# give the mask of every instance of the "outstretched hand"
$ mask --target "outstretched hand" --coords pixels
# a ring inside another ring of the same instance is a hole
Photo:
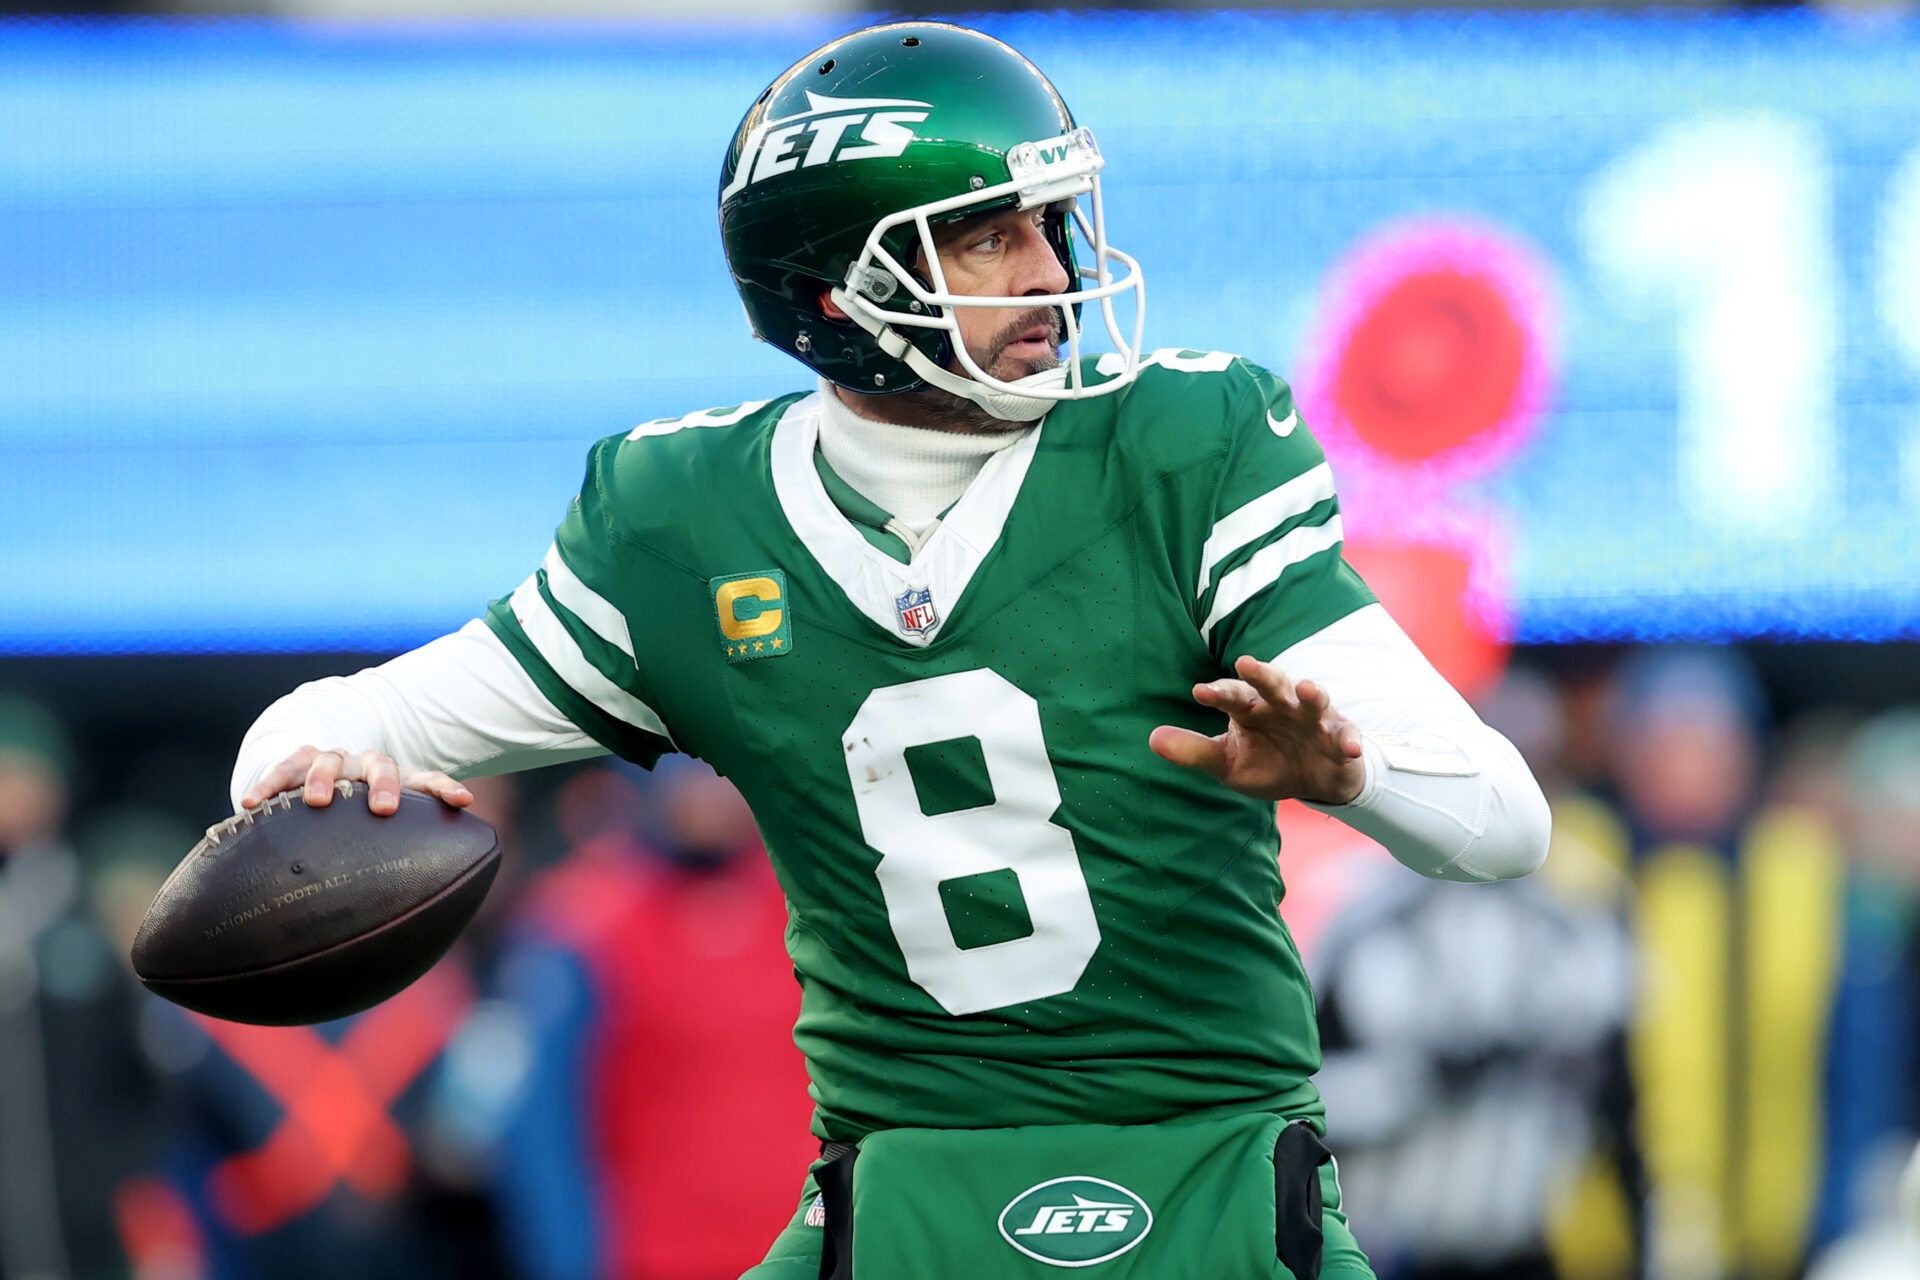
[[[252,811],[270,797],[299,786],[308,807],[327,807],[333,799],[335,782],[342,779],[367,783],[369,809],[378,816],[389,816],[398,810],[402,788],[427,792],[455,809],[470,806],[474,797],[465,786],[445,773],[433,771],[402,771],[391,756],[373,751],[321,750],[309,744],[269,769],[241,796],[242,811]]]
[[[1308,679],[1296,683],[1272,665],[1244,655],[1234,663],[1238,679],[1224,678],[1193,687],[1194,700],[1228,715],[1226,732],[1212,736],[1163,724],[1152,731],[1148,744],[1158,756],[1185,767],[1202,769],[1234,791],[1265,800],[1301,799],[1326,804],[1346,804],[1358,796],[1366,779],[1359,728],[1333,708],[1326,691]]]

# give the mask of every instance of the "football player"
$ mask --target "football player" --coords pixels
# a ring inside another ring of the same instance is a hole
[[[646,765],[672,750],[709,760],[751,801],[790,904],[789,949],[804,992],[796,1039],[810,1067],[822,1157],[754,1280],[808,1280],[859,1265],[864,1278],[1027,1275],[1118,1260],[1130,1276],[1368,1276],[1322,1147],[1313,998],[1281,917],[1274,802],[1301,798],[1376,839],[1422,875],[1470,882],[1526,875],[1545,857],[1548,809],[1522,760],[1431,668],[1342,559],[1339,506],[1327,464],[1283,380],[1231,354],[1141,348],[1141,268],[1106,239],[1099,148],[1042,73],[1006,44],[956,26],[912,22],[868,28],[815,50],[775,79],[746,112],[722,165],[718,207],[728,263],[756,335],[812,369],[818,384],[777,399],[650,422],[598,443],[545,561],[478,621],[380,667],[303,686],[268,709],[245,738],[232,786],[244,808],[292,786],[325,805],[336,779],[367,780],[375,812],[392,812],[402,785],[467,804],[461,778],[609,752]],[[1085,326],[1103,329],[1110,353],[1083,354]]]

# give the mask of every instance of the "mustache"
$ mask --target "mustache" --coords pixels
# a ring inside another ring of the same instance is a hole
[[[997,359],[1007,346],[1017,339],[1027,330],[1037,325],[1047,325],[1050,345],[1058,347],[1062,340],[1062,324],[1060,314],[1056,308],[1034,308],[1018,316],[995,334],[989,349],[993,359]]]

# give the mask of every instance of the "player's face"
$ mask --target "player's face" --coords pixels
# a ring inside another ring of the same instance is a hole
[[[1069,286],[1068,277],[1044,232],[1044,210],[1013,210],[966,219],[939,230],[935,243],[949,290],[956,295],[1021,297],[1063,293]],[[955,307],[961,338],[977,364],[995,378],[1012,381],[1059,365],[1060,321],[1057,309]]]

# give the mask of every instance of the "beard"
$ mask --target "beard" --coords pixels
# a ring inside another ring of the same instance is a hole
[[[896,408],[907,412],[894,419],[906,425],[969,434],[996,434],[1027,429],[1032,423],[995,418],[985,407],[969,399],[937,387],[925,386],[888,398],[888,416],[893,416]],[[1058,367],[1061,362],[1056,351],[1040,357],[1018,358],[1004,356],[1005,349],[1025,331],[1040,323],[1050,326],[1050,345],[1057,349],[1061,338],[1061,317],[1056,308],[1036,308],[1019,314],[978,348],[967,348],[977,365],[996,379],[1010,382]]]

